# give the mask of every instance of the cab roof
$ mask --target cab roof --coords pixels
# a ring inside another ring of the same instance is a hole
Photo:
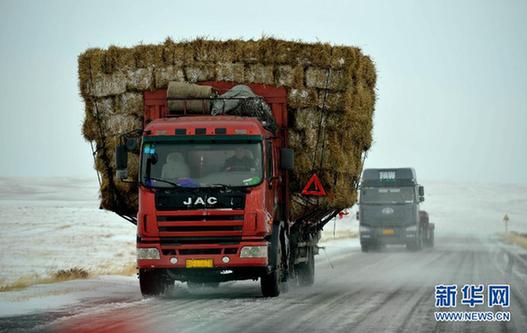
[[[362,174],[361,183],[364,186],[390,186],[415,185],[417,184],[416,173],[414,168],[377,168],[365,169]]]
[[[257,135],[265,136],[267,132],[258,119],[250,117],[226,116],[187,116],[185,117],[178,117],[157,119],[152,121],[145,127],[144,132],[146,136],[157,136],[161,135],[165,136],[194,135]]]

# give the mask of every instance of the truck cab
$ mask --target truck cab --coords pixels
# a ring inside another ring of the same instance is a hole
[[[418,250],[433,241],[433,224],[428,223],[428,214],[420,209],[420,205],[424,200],[424,187],[417,183],[416,174],[414,168],[396,168],[392,169],[365,169],[361,178],[358,217],[360,225],[360,239],[362,251],[366,252],[377,249],[387,244],[404,244],[411,250]]]
[[[176,280],[186,282],[191,286],[208,284],[216,285],[224,281],[260,278],[263,296],[278,296],[280,282],[287,280],[288,190],[288,170],[292,169],[292,152],[287,147],[287,95],[285,89],[254,84],[250,88],[269,105],[275,122],[273,127],[255,116],[219,115],[208,115],[210,99],[203,99],[204,114],[171,113],[167,106],[167,90],[145,92],[145,123],[140,140],[139,169],[139,201],[137,219],[137,259],[141,292],[146,296],[162,294]],[[208,82],[202,84],[214,87],[220,95],[233,87],[234,83]],[[125,157],[119,157],[119,147],[115,153],[119,170],[126,166]],[[188,102],[182,99],[182,105]]]

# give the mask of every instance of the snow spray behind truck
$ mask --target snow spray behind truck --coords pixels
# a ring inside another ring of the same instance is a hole
[[[341,210],[354,204],[364,156],[371,143],[375,74],[372,62],[356,48],[263,39],[256,41],[197,41],[176,43],[169,40],[161,45],[140,46],[130,49],[112,47],[107,50],[91,49],[78,58],[81,93],[86,103],[85,137],[95,143],[96,167],[101,177],[101,205],[137,224],[137,243],[140,286],[144,295],[159,295],[176,280],[186,281],[191,285],[241,279],[260,279],[263,295],[278,296],[282,283],[292,278],[307,286],[314,282],[314,261],[320,229]]]

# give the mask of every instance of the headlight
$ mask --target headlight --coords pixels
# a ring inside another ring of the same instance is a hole
[[[158,249],[156,248],[137,248],[137,258],[138,260],[147,259],[160,259],[160,255]]]
[[[267,246],[243,246],[240,253],[240,258],[267,258]]]
[[[406,231],[413,231],[413,232],[417,231],[417,226],[415,225],[409,227],[408,228],[407,226]]]
[[[361,226],[360,225],[359,230],[361,233],[364,232],[370,232],[370,228],[365,226]]]

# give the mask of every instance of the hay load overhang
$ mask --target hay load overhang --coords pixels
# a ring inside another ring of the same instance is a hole
[[[122,215],[135,216],[138,202],[136,185],[120,182],[115,179],[115,162],[114,151],[120,135],[143,126],[143,92],[158,89],[166,89],[171,81],[198,83],[204,81],[224,81],[245,84],[256,83],[287,87],[290,118],[289,145],[295,152],[295,168],[290,177],[292,191],[298,193],[315,170],[329,194],[320,204],[326,207],[343,208],[352,206],[357,200],[356,188],[361,171],[364,153],[371,147],[376,75],[373,62],[357,48],[319,43],[313,44],[264,38],[259,40],[235,40],[221,41],[200,39],[176,43],[169,39],[158,45],[140,45],[131,48],[111,47],[107,49],[89,49],[79,56],[78,68],[80,92],[85,104],[84,137],[95,145],[95,166],[101,177],[101,207]],[[138,156],[130,155],[129,173],[132,178],[137,178]]]

